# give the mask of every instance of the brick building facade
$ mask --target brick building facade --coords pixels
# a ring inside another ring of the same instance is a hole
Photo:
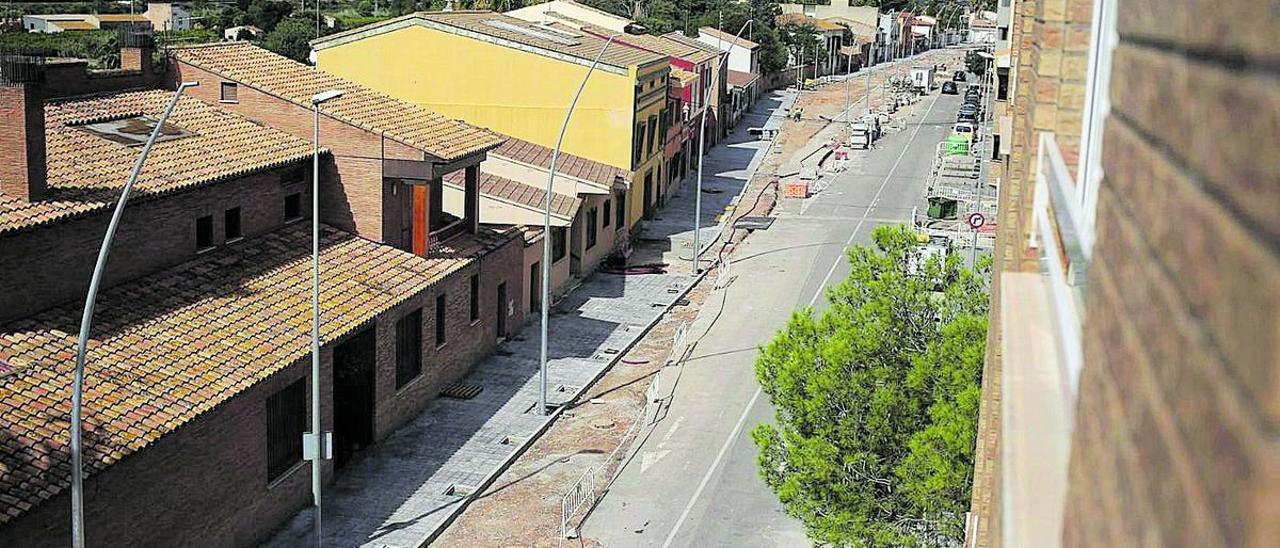
[[[206,96],[222,89],[217,79],[205,77],[194,96],[181,98],[146,162],[115,240],[90,334],[84,404],[86,538],[92,546],[252,546],[310,501],[310,471],[301,456],[301,433],[309,429],[310,263],[311,115],[307,109],[264,109],[259,119]],[[465,170],[473,182],[486,150],[502,143],[494,134],[441,118],[399,117],[408,142],[369,144],[369,132],[338,123],[341,109],[321,129],[338,150],[321,149],[321,419],[324,430],[335,430],[337,459],[325,465],[327,479],[362,449],[388,436],[523,324],[523,243],[517,231],[479,226],[475,184],[465,184],[467,211],[406,244],[397,227],[400,203],[386,199],[387,181],[362,170],[395,169],[398,182],[411,175],[437,181],[448,171]],[[0,172],[0,346],[0,546],[66,546],[70,537],[68,417],[78,321],[85,287],[112,208],[144,140],[173,94],[167,90],[114,92],[103,81],[135,88],[145,70],[126,71],[114,80],[77,81],[66,64],[33,63],[27,79],[0,82],[1,140],[6,152]],[[435,218],[419,201],[413,214],[428,222]]]
[[[1015,0],[1011,54],[1016,82],[1011,104],[1013,141],[1001,194],[992,312],[968,546],[1270,546],[1280,542],[1280,413],[1280,225],[1270,213],[1280,204],[1280,166],[1266,144],[1280,132],[1280,89],[1275,84],[1269,43],[1276,24],[1264,2],[1242,1],[1173,9],[1153,1]]]

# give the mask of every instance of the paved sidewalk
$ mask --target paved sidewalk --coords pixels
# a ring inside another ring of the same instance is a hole
[[[361,459],[342,471],[335,482],[326,488],[324,503],[325,546],[416,547],[425,543],[459,510],[468,493],[487,481],[527,439],[537,436],[548,419],[535,413],[538,390],[539,329],[535,320],[526,326],[521,336],[504,344],[498,353],[477,365],[464,381],[485,387],[474,400],[435,399],[419,416],[385,440],[371,447]],[[554,310],[550,322],[548,400],[553,403],[570,401],[625,351],[692,282],[692,278],[678,275],[639,275],[627,276],[596,274],[567,296]],[[265,546],[285,548],[312,545],[312,510],[304,508]]]
[[[469,494],[489,481],[526,442],[537,437],[548,424],[548,417],[537,416],[539,329],[536,318],[525,325],[522,334],[504,344],[496,354],[476,365],[463,382],[482,385],[485,390],[472,400],[436,399],[416,418],[385,440],[374,445],[326,487],[324,503],[324,544],[337,547],[416,548],[434,537],[462,508]],[[695,281],[689,270],[695,179],[691,175],[640,233],[636,253],[670,265],[667,274],[622,276],[597,273],[567,295],[553,311],[550,320],[548,399],[553,404],[571,401],[627,351]],[[719,214],[731,205],[765,157],[770,142],[755,140],[744,130],[748,123],[708,153],[704,166],[703,239],[707,246],[719,230]],[[265,547],[290,548],[312,544],[312,510],[303,508]],[[768,117],[796,100],[794,93],[777,92],[763,98],[754,110]],[[648,261],[633,255],[631,263]]]
[[[700,243],[705,251],[713,242],[721,229],[722,213],[732,207],[766,156],[772,141],[759,139],[750,135],[747,129],[759,125],[775,128],[781,128],[781,114],[788,111],[796,99],[795,91],[783,90],[768,93],[757,102],[735,131],[706,153],[703,166]],[[692,221],[694,216],[697,176],[696,163],[669,199],[664,208],[645,224],[638,236],[641,241],[668,241],[669,246],[661,250],[661,262],[668,263],[670,272],[687,273],[691,271],[691,252],[693,245]],[[632,262],[658,261],[658,257],[632,257]],[[711,257],[704,256],[704,268],[708,267]]]

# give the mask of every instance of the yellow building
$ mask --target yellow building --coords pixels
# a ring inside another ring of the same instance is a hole
[[[546,147],[554,148],[566,109],[589,66],[605,44],[606,40],[559,25],[540,25],[489,11],[418,12],[326,37],[313,43],[319,68],[422,107]],[[666,56],[613,44],[605,50],[581,97],[565,137],[563,151],[627,171],[627,189],[616,189],[618,201],[626,207],[628,228],[634,225],[655,202],[663,184],[662,137],[665,133],[668,62]],[[579,193],[595,193],[599,190],[579,189]]]

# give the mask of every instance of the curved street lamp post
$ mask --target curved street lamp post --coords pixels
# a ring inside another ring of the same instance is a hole
[[[551,262],[551,216],[553,184],[558,164],[558,159],[570,119],[590,77],[608,48],[619,35],[626,33],[643,33],[645,28],[641,25],[633,23],[626,26],[623,31],[610,35],[590,65],[569,105],[564,118],[551,159],[546,189],[544,217],[542,272],[541,288],[539,386],[539,394],[538,407],[539,415],[544,416],[548,415],[547,396],[548,326],[549,317]]]
[[[72,513],[72,539],[74,548],[85,547],[84,530],[82,422],[84,373],[88,338],[100,283],[119,222],[141,170],[166,121],[171,114],[183,92],[188,88],[197,86],[199,82],[183,82],[178,87],[150,134],[133,166],[111,218],[94,267],[81,319],[73,381],[70,446],[72,475],[71,493]]]

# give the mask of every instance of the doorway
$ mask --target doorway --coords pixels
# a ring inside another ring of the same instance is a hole
[[[496,331],[496,337],[500,340],[505,340],[507,336],[506,322],[508,309],[506,283],[502,282],[497,287],[497,308]]]
[[[334,461],[337,469],[345,466],[357,452],[373,443],[374,431],[374,374],[376,362],[376,336],[374,327],[370,326],[335,347],[333,358],[333,369]]]

